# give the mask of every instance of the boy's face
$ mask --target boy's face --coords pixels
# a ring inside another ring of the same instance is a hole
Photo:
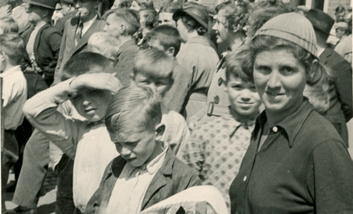
[[[80,115],[84,117],[89,121],[91,122],[95,122],[101,120],[106,114],[106,110],[110,101],[111,97],[111,92],[110,92],[106,90],[101,90],[90,88],[81,88],[77,93],[75,97],[71,99],[71,101]]]
[[[162,98],[166,95],[165,94],[170,88],[171,87],[170,80],[167,78],[154,79],[150,77],[148,77],[140,73],[136,73],[138,74],[134,75],[133,79],[136,85],[148,87],[152,89]]]
[[[159,25],[170,25],[168,26],[176,27],[176,24],[172,17],[173,17],[173,13],[162,12],[159,14],[158,21]]]
[[[230,75],[229,79],[226,82],[226,87],[225,89],[228,94],[229,100],[231,104],[231,108],[237,113],[240,115],[245,116],[254,116],[258,113],[259,109],[259,107],[261,104],[261,100],[258,93],[257,92],[253,83],[244,81],[240,78],[233,76],[235,75]]]
[[[107,18],[106,21],[106,25],[103,30],[108,33],[112,36],[116,38],[119,38],[124,29],[126,24],[124,20],[123,19],[119,17],[114,14],[110,14]]]
[[[130,125],[131,129],[125,133],[120,132],[118,136],[112,133],[109,133],[112,141],[114,142],[117,150],[122,157],[132,166],[137,167],[142,165],[152,160],[160,154],[160,149],[156,139],[157,136],[162,136],[163,133],[160,132],[157,125],[156,129],[153,127],[147,128],[141,126],[139,122],[136,119],[130,122],[136,125]]]

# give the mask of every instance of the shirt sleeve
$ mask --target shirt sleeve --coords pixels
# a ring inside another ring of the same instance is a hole
[[[30,99],[25,103],[24,109],[24,113],[33,126],[41,132],[51,141],[58,145],[62,144],[69,145],[76,145],[79,137],[83,132],[85,126],[85,122],[68,118],[58,111],[57,109],[59,105],[70,98],[75,91],[70,91],[69,83],[73,80],[70,79],[50,88],[39,93]]]
[[[311,185],[311,195],[313,195],[315,202],[316,214],[345,213],[353,213],[353,163],[347,150],[341,142],[331,142],[333,141],[323,143],[314,148],[311,159],[312,163],[309,168],[312,173],[308,173]]]

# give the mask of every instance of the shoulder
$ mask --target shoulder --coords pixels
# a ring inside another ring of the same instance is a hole
[[[187,179],[190,179],[194,177],[198,177],[198,176],[195,171],[180,160],[178,158],[174,157],[175,158],[173,166],[173,172],[174,176],[181,178],[180,177]]]
[[[58,28],[48,25],[49,26],[45,26],[45,28],[43,30],[43,35],[46,36],[50,37],[51,35],[56,34],[60,35],[61,36],[62,34],[60,30]]]

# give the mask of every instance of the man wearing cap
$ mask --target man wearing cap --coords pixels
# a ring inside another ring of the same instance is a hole
[[[53,81],[55,68],[57,63],[62,35],[60,31],[55,28],[51,26],[51,18],[54,11],[56,2],[52,0],[53,1],[41,0],[26,0],[25,3],[26,3],[25,8],[28,15],[28,19],[32,26],[25,30],[21,35],[26,45],[26,49],[34,70],[40,74],[42,74],[45,81],[49,86]]]
[[[63,15],[63,17],[58,20],[55,25],[55,27],[59,29],[59,30],[63,32],[66,21],[76,16],[77,10],[76,12],[73,0],[61,0],[61,5],[62,7],[61,12]]]
[[[201,107],[206,105],[207,101],[207,91],[210,85],[219,58],[214,48],[211,47],[206,35],[208,28],[209,17],[207,11],[201,6],[192,5],[178,10],[173,14],[173,18],[176,22],[177,28],[181,36],[181,39],[185,44],[181,46],[180,52],[178,53],[177,58],[179,64],[185,67],[192,75],[192,85],[189,94],[189,99],[186,104],[186,118],[189,119],[199,111]]]
[[[347,147],[348,147],[348,133],[346,124],[352,117],[353,112],[352,99],[352,69],[350,64],[341,56],[336,52],[335,52],[331,46],[326,44],[326,42],[333,24],[334,24],[334,20],[329,15],[318,9],[310,9],[307,14],[306,17],[312,24],[314,28],[317,40],[317,48],[320,62],[328,68],[327,70],[328,74],[334,77],[335,81],[330,83],[329,96],[329,108],[323,116],[331,122],[341,136]]]
[[[65,23],[63,36],[60,49],[58,63],[55,71],[54,84],[61,81],[62,69],[65,64],[72,56],[81,52],[86,49],[88,40],[93,33],[104,30],[105,22],[97,14],[97,10],[101,0],[74,0],[74,4],[77,11],[76,16],[70,19]]]

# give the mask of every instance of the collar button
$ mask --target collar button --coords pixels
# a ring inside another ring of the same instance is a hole
[[[274,126],[272,129],[272,131],[276,133],[278,130],[277,126]]]

